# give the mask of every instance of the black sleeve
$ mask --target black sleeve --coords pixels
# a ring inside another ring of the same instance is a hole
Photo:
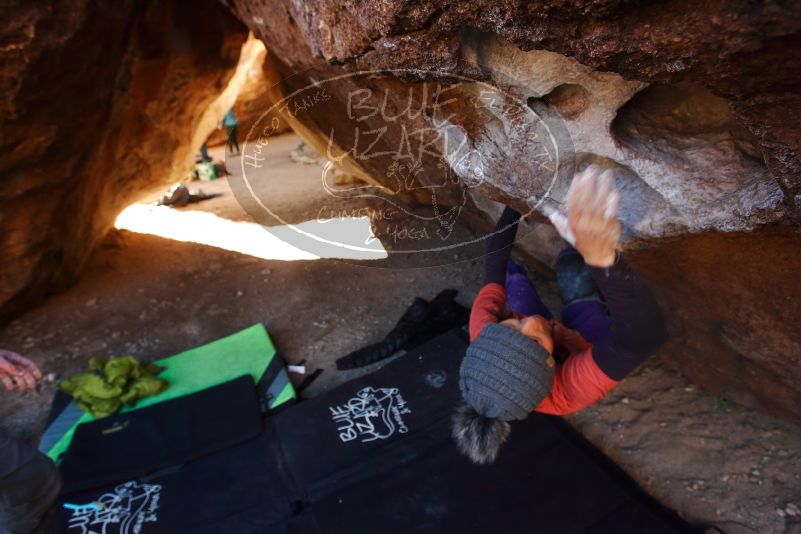
[[[31,460],[37,453],[37,449],[27,442],[12,436],[4,429],[0,426],[0,479],[12,473]],[[0,483],[1,488],[3,483]]]
[[[518,227],[518,223],[521,216],[517,211],[507,206],[498,221],[492,234],[489,239],[487,246],[487,253],[485,259],[485,271],[484,284],[491,283],[497,283],[503,286],[505,283],[505,278],[507,267],[507,263],[516,235]]]
[[[596,363],[605,374],[614,380],[619,381],[659,349],[667,340],[667,331],[662,314],[654,297],[648,288],[619,257],[614,265],[606,269],[590,267],[593,278],[605,298],[612,317],[611,335],[606,339],[594,345],[592,351]]]

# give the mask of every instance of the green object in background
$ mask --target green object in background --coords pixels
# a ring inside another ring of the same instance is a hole
[[[155,395],[167,389],[169,382],[154,375],[164,368],[148,363],[143,364],[131,356],[121,356],[109,359],[94,357],[89,360],[89,371],[76,374],[66,379],[60,384],[60,388],[71,395],[75,400],[76,405],[96,418],[106,417],[115,413],[125,406],[132,406],[142,398]]]
[[[251,376],[256,383],[276,356],[276,350],[264,326],[259,323],[239,332],[213,342],[155,362],[166,369],[158,376],[170,382],[170,388],[156,395],[142,399],[133,408],[123,407],[122,412],[130,411],[189,394],[229,381],[246,374]],[[78,424],[93,420],[92,416],[87,413],[82,416],[55,444],[47,453],[50,458],[57,462],[69,446]],[[271,403],[271,407],[275,407],[297,396],[291,384],[287,384],[275,400]]]
[[[211,181],[216,180],[217,176],[216,173],[216,169],[213,162],[207,161],[203,161],[196,164],[196,171],[200,180],[205,181]]]

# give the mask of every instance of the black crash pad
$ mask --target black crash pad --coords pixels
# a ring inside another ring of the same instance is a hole
[[[144,475],[225,449],[258,436],[263,428],[251,376],[243,376],[189,396],[181,397],[137,410],[118,414],[78,425],[71,445],[64,455],[60,467],[62,478],[62,495],[98,487]]]

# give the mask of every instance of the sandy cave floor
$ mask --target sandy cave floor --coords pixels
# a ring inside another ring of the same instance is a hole
[[[380,338],[390,329],[416,295],[429,298],[448,286],[460,290],[459,301],[468,306],[480,287],[482,260],[457,254],[442,266],[421,268],[414,262],[374,260],[359,265],[336,259],[294,260],[265,259],[216,247],[124,230],[113,230],[94,255],[78,283],[0,330],[0,346],[31,356],[49,377],[36,391],[20,395],[0,391],[0,423],[33,440],[40,433],[58,380],[83,369],[89,356],[131,354],[144,359],[164,357],[213,340],[258,322],[265,323],[282,355],[291,363],[305,360],[309,370],[325,369],[305,394],[316,395],[364,371],[336,372],[334,359]],[[659,500],[692,521],[713,524],[725,532],[801,533],[801,428],[726,402],[704,391],[654,359],[622,383],[603,402],[567,419]],[[320,167],[293,162],[288,154],[298,143],[292,134],[275,138],[264,153],[270,165],[259,172],[269,172],[275,202],[285,207],[297,223],[318,214],[320,197],[310,192],[320,175]],[[229,178],[209,183],[192,183],[207,192],[221,192],[223,196],[174,211],[180,213],[199,212],[218,220],[247,221],[251,219],[231,190]],[[543,299],[554,309],[558,309],[554,285],[537,276]],[[364,201],[346,200],[339,206],[358,211]],[[228,157],[227,168],[238,174],[238,157]]]

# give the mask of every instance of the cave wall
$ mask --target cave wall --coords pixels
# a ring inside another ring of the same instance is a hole
[[[740,404],[758,407],[775,416],[799,420],[801,345],[800,283],[801,249],[798,232],[792,228],[772,226],[749,232],[709,232],[665,240],[655,247],[629,252],[629,260],[639,272],[645,273],[658,294],[671,326],[671,339],[661,354],[698,383]]]
[[[394,189],[387,172],[393,157],[361,158],[347,148],[368,143],[336,125],[348,123],[348,97],[366,85],[377,102],[381,94],[391,110],[403,109],[405,96],[420,87],[466,76],[481,83],[459,86],[460,97],[450,107],[448,130],[458,132],[468,151],[460,158],[424,157],[414,183],[435,186],[443,167],[459,179],[438,186],[437,200],[444,204],[466,204],[463,213],[487,224],[499,209],[495,200],[537,210],[518,244],[524,253],[547,265],[562,243],[545,219],[544,193],[559,207],[573,171],[593,161],[616,171],[627,255],[660,296],[674,339],[661,356],[700,384],[731,399],[778,416],[801,420],[801,312],[798,275],[801,270],[801,100],[801,3],[773,3],[682,1],[628,3],[606,0],[559,2],[368,1],[312,0],[307,2],[227,0],[226,5],[266,44],[271,56],[273,102],[324,80],[329,103],[287,114],[294,128],[325,154],[326,142],[349,172]],[[549,186],[515,121],[491,108],[465,105],[482,83],[495,86],[557,127],[570,145],[561,163],[567,171]],[[405,118],[408,131],[433,127],[437,118],[422,114]],[[391,132],[371,147],[381,153],[397,150],[399,133]],[[343,75],[392,68],[394,73],[362,79]],[[359,117],[364,130],[382,128],[381,117]]]
[[[48,293],[70,284],[101,237],[109,230],[118,212],[145,190],[183,178],[191,158],[190,138],[203,111],[224,87],[236,64],[248,30],[215,0],[164,2],[79,0],[67,3],[5,2],[0,9],[0,173],[0,248],[4,260],[0,266],[0,322],[41,300]]]

